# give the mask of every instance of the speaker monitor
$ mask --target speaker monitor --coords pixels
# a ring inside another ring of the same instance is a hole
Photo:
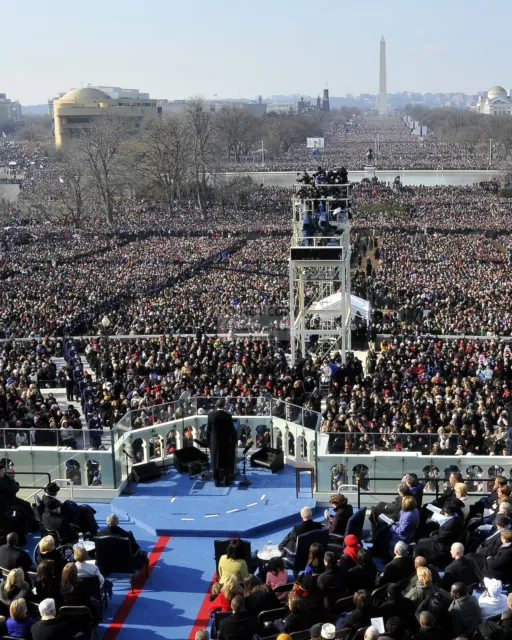
[[[250,467],[261,467],[270,469],[273,474],[283,469],[284,467],[284,455],[283,451],[275,448],[268,447],[264,447],[251,455],[250,462]]]
[[[137,465],[132,468],[132,475],[133,479],[137,482],[143,482],[158,478],[161,476],[160,467],[153,461],[146,463]]]
[[[208,460],[207,454],[195,447],[188,447],[181,449],[175,450],[174,455],[174,466],[179,473],[185,473],[189,471],[189,466],[194,463],[199,463],[200,465],[207,464]]]

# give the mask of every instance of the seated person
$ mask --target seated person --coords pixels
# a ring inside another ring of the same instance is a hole
[[[218,640],[252,640],[257,628],[256,619],[244,610],[244,600],[240,595],[236,595],[233,599],[230,605],[230,610],[232,611],[232,615],[220,621],[219,625]]]
[[[56,607],[55,602],[49,598],[42,601],[39,605],[39,612],[41,616],[41,620],[35,623],[31,630],[32,636],[32,640],[70,640],[74,636],[68,624],[56,619]]]
[[[408,487],[411,494],[416,500],[417,507],[419,510],[422,506],[423,494],[423,486],[420,482],[417,474],[413,473],[409,473],[405,475],[404,481]]]
[[[248,613],[257,617],[262,611],[275,609],[281,606],[278,597],[271,588],[261,582],[257,576],[251,575],[245,579],[243,592],[245,608]]]
[[[450,552],[453,560],[446,568],[443,578],[443,588],[449,590],[454,582],[462,582],[468,587],[473,584],[478,582],[478,578],[476,574],[475,564],[469,559],[464,556],[464,547],[462,543],[458,542],[452,544]]]
[[[311,612],[308,610],[306,602],[303,598],[294,594],[290,594],[288,601],[289,614],[283,619],[282,632],[290,634],[297,631],[302,631],[310,628],[313,622],[313,618]]]
[[[37,569],[37,574],[34,588],[37,598],[40,602],[45,599],[50,598],[56,601],[58,606],[62,605],[62,600],[60,594],[60,574],[58,578],[55,572],[55,562],[52,560],[43,560],[39,565]]]
[[[308,560],[305,570],[305,575],[317,575],[323,573],[324,569],[324,549],[322,545],[318,543],[314,543],[310,545]]]
[[[335,625],[338,630],[350,628],[355,632],[360,628],[369,626],[374,613],[373,603],[371,594],[367,591],[361,590],[355,593],[353,597],[353,602],[355,606],[355,610],[351,611],[345,616],[339,619]]]
[[[13,531],[6,536],[6,544],[0,546],[0,567],[7,570],[14,569],[20,567],[25,572],[35,569],[28,553],[18,547],[19,541],[18,535]]]
[[[426,558],[428,562],[435,564],[443,564],[449,560],[451,544],[459,540],[464,528],[464,520],[458,513],[458,505],[452,501],[445,500],[445,502],[442,513],[447,517],[441,524],[438,530],[432,533],[430,538],[420,540],[416,546],[415,551],[415,555],[420,555]]]
[[[231,574],[235,574],[240,582],[243,582],[249,575],[247,564],[244,558],[245,556],[245,550],[243,542],[238,538],[230,540],[226,553],[219,558],[218,571],[219,581],[223,583],[223,577]]]
[[[421,602],[434,593],[435,589],[432,580],[432,575],[429,569],[425,567],[419,567],[417,570],[417,580],[415,585],[410,589],[404,592],[404,597],[412,601],[415,606],[418,606]]]
[[[22,598],[18,598],[11,603],[9,611],[10,615],[6,622],[7,631],[9,636],[13,638],[22,638],[25,640],[32,640],[31,629],[35,623],[35,620],[28,615],[27,606],[26,601]]]
[[[394,583],[390,583],[387,587],[387,596],[385,600],[378,608],[378,616],[383,617],[385,621],[394,616],[405,617],[414,614],[415,606],[413,602],[409,599],[404,597],[398,584]]]
[[[105,582],[105,579],[94,562],[90,560],[87,552],[84,546],[80,545],[74,548],[73,552],[78,578],[96,576],[99,581],[100,588],[102,588]]]
[[[468,491],[467,487],[465,483],[456,483],[454,489],[455,493],[455,497],[463,504],[460,510],[465,521],[469,514],[470,510],[470,506],[468,502]]]
[[[334,516],[330,515],[328,510],[325,510],[326,526],[330,533],[331,534],[344,535],[346,530],[348,521],[353,514],[353,508],[344,495],[340,494],[336,494],[330,497],[330,502],[334,511]]]
[[[448,610],[452,623],[454,636],[465,636],[469,638],[481,622],[481,611],[477,599],[473,596],[468,595],[466,587],[463,583],[459,582],[453,584],[450,591],[450,594],[453,600]]]
[[[336,556],[332,551],[327,551],[324,556],[325,571],[317,577],[317,587],[324,600],[324,606],[325,604],[325,598],[331,590],[338,589],[341,593],[343,586],[342,588],[341,572],[338,566]],[[327,607],[328,609],[335,603],[329,602]]]
[[[139,570],[148,564],[148,558],[147,553],[140,548],[131,531],[127,531],[119,527],[119,520],[116,514],[111,514],[107,517],[106,522],[107,526],[99,531],[97,535],[98,537],[109,536],[117,536],[130,539],[130,547],[135,569]]]
[[[340,559],[340,569],[342,573],[343,580],[345,580],[349,570],[356,566],[358,554],[362,548],[356,536],[352,534],[350,534],[344,538],[344,547],[342,555]]]
[[[475,564],[476,568],[477,574],[481,580],[485,577],[492,578],[500,580],[504,583],[508,583],[512,574],[512,530],[508,529],[503,529],[500,533],[501,545],[493,556],[485,557],[477,553],[468,554],[467,557]]]
[[[238,595],[242,595],[243,591],[237,578],[238,577],[233,574],[225,576],[224,584],[223,584],[220,589],[215,589],[215,594],[212,588],[212,597],[210,607],[211,612],[218,610],[226,612],[231,611],[231,602],[234,597]]]
[[[318,530],[322,528],[322,523],[313,521],[313,514],[310,507],[302,507],[300,514],[303,522],[292,529],[279,544],[278,547],[283,553],[284,556],[287,550],[295,552],[297,537],[303,534],[314,530]]]
[[[389,527],[389,534],[388,553],[391,557],[396,543],[400,541],[407,543],[411,540],[419,524],[419,512],[417,508],[416,499],[412,496],[404,496],[402,503],[398,521],[393,524]]]
[[[378,581],[377,586],[381,586],[385,584],[401,582],[403,580],[410,577],[415,571],[415,565],[414,560],[410,554],[409,556],[409,546],[404,542],[400,541],[395,544],[394,551],[394,557],[391,561],[387,563]]]
[[[30,585],[24,580],[24,571],[20,568],[10,570],[4,582],[0,583],[0,601],[4,606],[9,607],[17,598],[30,599],[31,593]]]
[[[436,625],[434,617],[429,611],[422,611],[419,616],[420,631],[412,636],[412,640],[448,640],[449,636],[444,627]]]
[[[274,557],[269,560],[268,565],[268,569],[266,577],[266,585],[274,589],[278,586],[288,583],[288,572],[285,568],[282,558],[278,557]],[[286,597],[285,593],[278,594],[278,598]]]
[[[39,550],[39,557],[41,562],[45,560],[52,560],[55,565],[55,575],[60,579],[61,574],[66,562],[61,554],[56,548],[53,536],[47,535],[40,540],[38,544]]]
[[[404,496],[412,494],[407,484],[404,482],[398,485],[398,496],[390,503],[381,502],[371,508],[369,519],[372,530],[372,536],[374,535],[381,521],[379,519],[379,515],[383,514],[388,516],[394,521],[398,520],[400,511],[402,507],[402,501]]]
[[[440,576],[439,572],[436,567],[432,564],[428,563],[425,558],[421,556],[414,557],[414,572],[411,577],[404,591],[409,590],[416,585],[417,579],[417,569],[420,567],[425,567],[429,569],[431,573],[432,577],[432,581],[434,585],[439,586],[442,584],[442,580]]]
[[[482,620],[485,620],[491,617],[502,614],[508,608],[507,597],[502,591],[502,581],[488,578],[484,578],[485,591],[479,596],[478,601],[481,611]]]
[[[70,523],[62,514],[62,505],[58,499],[54,498],[47,501],[44,512],[42,516],[42,521],[43,525],[47,531],[54,531],[58,533],[61,544],[77,542],[80,531],[78,527]]]
[[[371,550],[362,549],[358,551],[356,566],[349,570],[346,577],[347,590],[350,595],[359,590],[367,590],[371,592],[375,587],[375,583],[377,574],[377,568],[373,560]]]

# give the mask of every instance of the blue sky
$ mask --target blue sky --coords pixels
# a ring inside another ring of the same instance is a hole
[[[193,95],[254,98],[258,95],[300,93],[313,96],[328,83],[331,95],[378,91],[379,38],[384,34],[387,42],[388,91],[475,91],[499,84],[508,90],[512,85],[509,44],[512,7],[510,0],[432,0],[428,3],[406,0],[365,0],[358,2],[343,0],[167,0],[53,0],[49,3],[38,0],[1,0],[0,9],[2,28],[2,63],[0,69],[0,91],[25,104],[41,103],[58,93],[86,83],[140,88],[157,98],[180,99]]]

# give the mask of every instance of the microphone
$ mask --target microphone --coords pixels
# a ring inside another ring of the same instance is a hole
[[[250,450],[253,445],[253,443],[251,439],[245,447],[243,451],[242,456],[246,456],[244,455]]]

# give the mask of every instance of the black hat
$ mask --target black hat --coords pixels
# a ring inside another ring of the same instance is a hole
[[[49,495],[54,496],[60,491],[60,487],[54,482],[50,482],[45,488],[45,492]]]

